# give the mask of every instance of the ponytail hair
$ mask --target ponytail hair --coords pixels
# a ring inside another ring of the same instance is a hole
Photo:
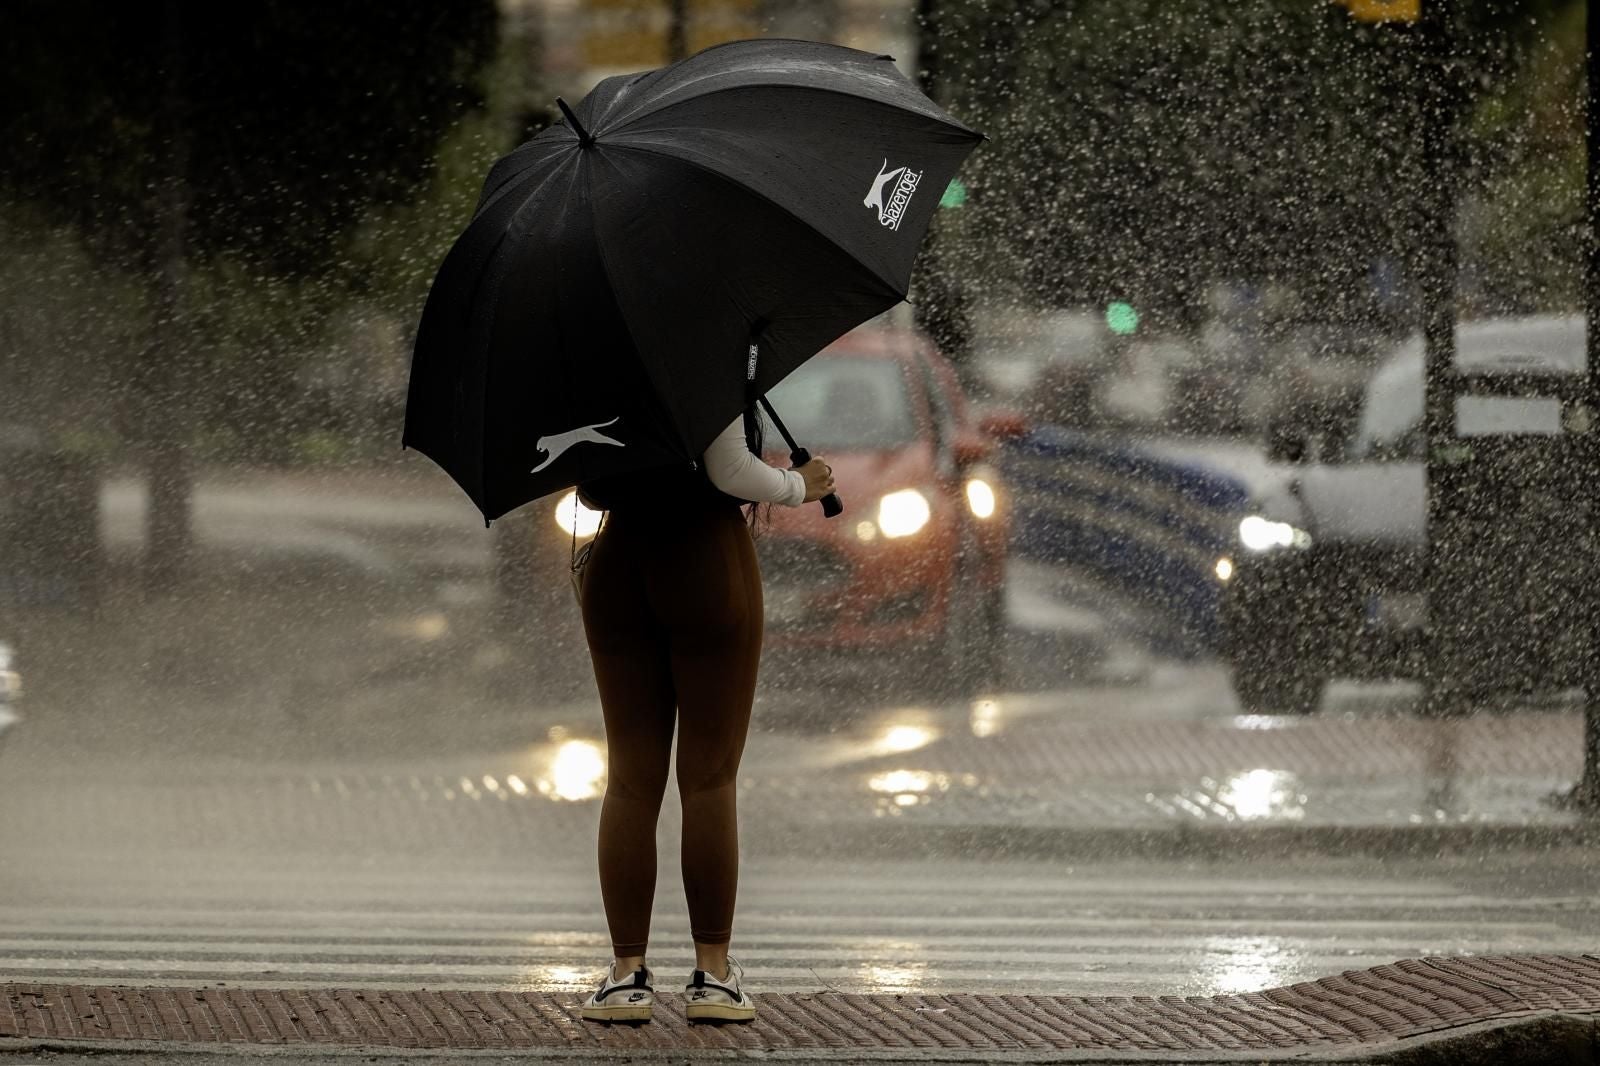
[[[753,398],[744,411],[743,416],[745,442],[749,450],[759,459],[763,457],[765,434],[764,418],[757,402]],[[747,518],[752,534],[756,535],[762,527],[770,523],[771,503],[764,505],[753,501],[747,508]]]

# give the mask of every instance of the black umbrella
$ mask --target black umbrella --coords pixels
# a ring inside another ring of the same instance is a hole
[[[403,442],[436,460],[462,487],[490,520],[549,492],[602,476],[697,460],[709,442],[751,402],[840,335],[905,298],[916,250],[948,181],[981,137],[931,102],[883,56],[812,42],[759,39],[714,47],[664,69],[604,79],[567,117],[498,161],[490,171],[473,219],[442,264],[425,307],[414,350]]]

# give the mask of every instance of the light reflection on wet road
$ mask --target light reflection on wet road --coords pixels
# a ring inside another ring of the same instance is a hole
[[[127,698],[112,676],[83,703],[51,710],[48,678],[32,719],[0,751],[0,979],[72,978],[133,983],[585,988],[607,953],[591,857],[606,763],[597,706],[571,678],[518,676],[499,703],[472,676],[503,666],[511,655],[474,631],[471,596],[436,608],[375,614],[371,632],[407,650],[387,668],[338,676],[307,619],[305,673],[285,689],[312,698],[284,704],[260,681],[224,707],[215,687],[187,689],[189,703]],[[1049,625],[1015,625],[1013,686],[949,704],[906,698],[872,676],[802,686],[773,677],[762,687],[741,781],[745,850],[737,944],[755,989],[1199,994],[1247,991],[1426,953],[1583,950],[1600,943],[1587,855],[1398,862],[1322,857],[1289,864],[1053,858],[1024,861],[931,851],[923,858],[807,849],[844,822],[1001,816],[1046,827],[1065,817],[1039,789],[1093,769],[1071,814],[1090,819],[1157,818],[1185,803],[1213,822],[1293,821],[1305,816],[1304,779],[1281,761],[1213,768],[1203,747],[1212,730],[1290,740],[1310,735],[1303,721],[1239,714],[1217,667],[1141,657],[1112,640],[1085,658],[1093,627],[1022,595],[1012,608]],[[687,932],[675,862],[678,811],[670,789],[662,826],[655,962],[666,975],[688,970]],[[1145,737],[1182,734],[1167,759],[1197,762],[1185,789],[1133,797],[1131,812],[1111,803],[1121,761],[1149,760]],[[1039,750],[1035,725],[1112,722],[1130,738],[1118,750]],[[1336,692],[1325,716],[1371,705],[1367,695]],[[461,656],[469,679],[442,686],[431,679]],[[295,634],[293,612],[260,623]]]
[[[1556,856],[1545,891],[1508,893],[1489,884],[1507,863],[1371,866],[1339,860],[1254,865],[1249,876],[1228,864],[1102,863],[1091,869],[1056,863],[753,861],[746,864],[735,949],[746,963],[753,987],[774,990],[1046,992],[1072,994],[1205,994],[1246,992],[1418,955],[1593,948],[1600,927],[1569,857]],[[249,872],[189,867],[180,885],[146,870],[98,890],[82,880],[52,901],[10,899],[0,907],[0,979],[74,978],[133,983],[301,986],[583,988],[607,951],[587,866],[530,855],[519,873],[516,861],[445,866],[396,858],[355,868],[287,862]],[[674,867],[665,861],[652,936],[652,962],[669,982],[692,965]]]

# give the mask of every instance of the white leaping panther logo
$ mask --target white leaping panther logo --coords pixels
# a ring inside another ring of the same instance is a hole
[[[547,458],[529,472],[534,474],[548,467],[567,450],[580,443],[587,442],[625,447],[623,443],[597,432],[602,428],[614,424],[620,415],[606,422],[585,426],[566,432],[539,438],[536,445],[537,450],[547,453]]]
[[[891,229],[898,229],[902,216],[922,176],[922,172],[913,172],[906,165],[890,170],[885,158],[869,192],[863,201],[863,206],[877,210],[880,224]],[[895,188],[886,203],[884,196],[885,187],[891,182],[896,182]]]
[[[896,179],[904,170],[904,166],[891,170],[887,170],[887,159],[885,158],[878,174],[874,181],[870,191],[863,201],[863,206],[874,208],[880,213],[880,219],[884,212],[883,189],[888,182]]]

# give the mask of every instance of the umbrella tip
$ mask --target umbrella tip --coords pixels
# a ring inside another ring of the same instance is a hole
[[[557,97],[556,102],[570,128],[578,135],[581,146],[587,146],[594,143],[594,138],[581,124],[570,107],[563,98]]]

